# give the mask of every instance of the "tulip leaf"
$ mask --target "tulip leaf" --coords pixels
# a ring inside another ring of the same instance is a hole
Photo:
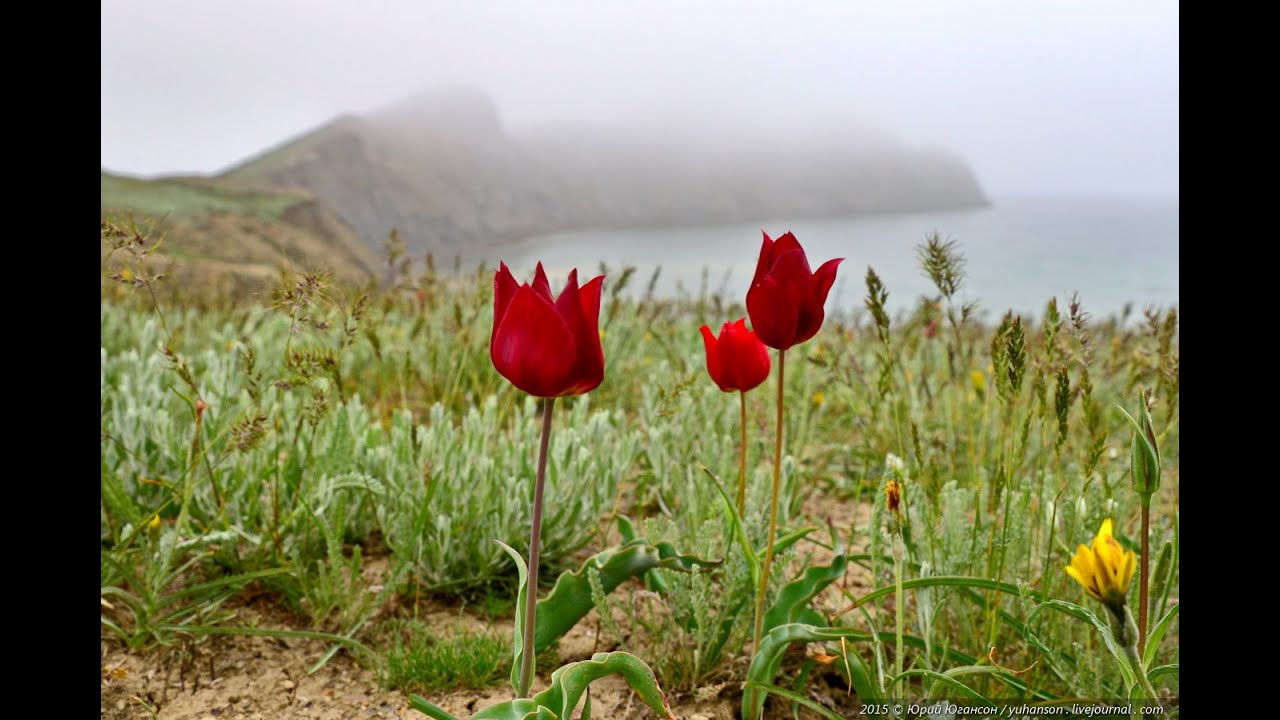
[[[619,514],[617,518],[617,527],[624,545],[638,539],[638,533],[629,517]],[[643,574],[643,579],[646,589],[662,594],[669,592],[669,585],[660,574],[647,572]]]
[[[633,526],[623,536],[630,535],[632,539],[624,544],[601,552],[587,559],[579,569],[561,574],[551,592],[537,604],[534,646],[537,652],[544,650],[566,633],[594,607],[588,575],[589,568],[595,567],[605,593],[610,593],[629,578],[641,576],[656,568],[680,571],[686,571],[694,567],[716,567],[723,561],[713,561],[679,553],[670,543],[662,542],[652,544],[635,537]],[[623,518],[618,518],[621,532]]]
[[[826,620],[808,606],[810,601],[844,574],[847,560],[844,548],[839,546],[829,566],[809,566],[801,577],[784,586],[765,615],[763,629],[766,633],[780,625],[799,622],[817,626],[827,626]]]
[[[617,523],[617,528],[624,544],[634,541],[638,538],[638,533],[629,517],[619,514],[616,519]]]
[[[651,669],[636,656],[624,652],[596,653],[590,660],[575,662],[561,667],[552,674],[550,687],[530,698],[510,700],[489,707],[471,716],[469,720],[568,720],[593,681],[614,674],[620,675],[647,706],[665,720],[675,719]],[[437,720],[460,720],[417,695],[410,695],[412,707]],[[588,695],[581,718],[590,718],[590,700]]]
[[[422,697],[415,694],[410,694],[409,698],[411,707],[427,715],[435,720],[459,720],[456,715],[451,714]]]
[[[776,556],[796,544],[799,540],[803,539],[818,529],[814,527],[805,527],[781,535],[776,538],[774,551]],[[757,553],[758,557],[762,562],[766,552],[766,548],[761,548]]]
[[[757,687],[770,686],[779,673],[786,650],[793,643],[839,641],[843,638],[861,641],[870,638],[866,632],[850,628],[823,628],[800,623],[791,623],[776,627],[763,637],[758,653],[752,659],[747,676],[747,682]],[[847,671],[852,688],[862,702],[872,702],[877,698],[882,698],[884,693],[876,690],[867,667],[857,653],[848,652],[848,642],[841,642],[841,653],[845,657],[835,664]],[[743,693],[741,718],[758,718],[765,702],[765,693]]]
[[[527,591],[528,569],[524,560],[517,551],[500,541],[495,541],[511,556],[518,569],[518,589],[514,620],[514,659],[511,674],[512,689],[519,689],[519,676],[523,651],[523,629]]]

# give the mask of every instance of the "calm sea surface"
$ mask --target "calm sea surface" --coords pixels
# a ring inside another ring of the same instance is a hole
[[[538,237],[508,251],[503,259],[518,273],[530,271],[536,261],[542,260],[557,287],[572,266],[589,279],[604,261],[615,275],[624,264],[638,267],[630,289],[640,294],[657,265],[661,267],[658,294],[700,293],[705,279],[708,290],[743,299],[752,276],[763,230],[775,237],[791,229],[804,246],[813,267],[832,257],[845,257],[827,307],[847,310],[862,306],[867,265],[874,268],[889,291],[889,304],[894,312],[912,307],[921,294],[937,294],[918,264],[914,248],[933,230],[957,242],[967,261],[967,279],[960,294],[967,300],[978,300],[987,320],[996,320],[1007,308],[1037,318],[1050,297],[1058,297],[1060,309],[1077,290],[1085,310],[1097,317],[1118,313],[1130,302],[1136,317],[1147,304],[1165,307],[1178,305],[1178,198],[995,198],[991,207],[971,210],[823,220],[785,221],[681,229],[571,232]]]

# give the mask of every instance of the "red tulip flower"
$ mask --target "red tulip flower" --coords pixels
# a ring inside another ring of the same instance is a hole
[[[747,309],[756,334],[765,345],[779,350],[777,421],[768,535],[756,605],[751,657],[759,651],[763,631],[764,609],[774,553],[783,443],[785,350],[813,337],[821,327],[824,317],[824,305],[842,258],[828,260],[813,273],[802,247],[790,231],[774,242],[765,232],[754,276],[746,298]],[[758,716],[764,701],[754,690],[749,690],[743,716]],[[748,705],[754,709],[750,714],[746,710]]]
[[[535,396],[547,398],[583,394],[597,387],[604,379],[604,359],[598,329],[598,320],[603,276],[598,276],[580,288],[577,283],[576,269],[570,272],[567,283],[558,298],[554,298],[540,261],[532,284],[518,284],[504,262],[495,276],[495,313],[491,339],[491,359],[497,371],[518,388]]]
[[[700,331],[704,341],[708,371],[712,378],[724,392],[736,391],[747,392],[760,385],[768,376],[771,366],[767,348],[745,324],[745,317],[733,323],[723,323],[718,340],[707,325],[701,326]]]
[[[806,341],[818,332],[824,319],[824,304],[835,279],[837,267],[843,258],[830,260],[820,266],[816,272],[811,271],[805,252],[791,232],[787,232],[775,242],[765,232],[755,274],[745,302],[754,330],[765,345],[781,350]]]
[[[555,397],[587,393],[603,382],[604,360],[598,328],[598,320],[603,276],[598,276],[582,287],[578,286],[576,269],[570,272],[566,285],[557,298],[553,298],[544,269],[539,261],[532,284],[518,284],[505,264],[501,263],[494,280],[494,321],[491,337],[491,359],[497,371],[519,389],[542,398],[542,434],[532,503],[527,585],[528,597],[524,609],[522,648],[515,656],[519,666],[517,691],[520,698],[529,697],[534,674],[533,668],[539,561],[547,459]]]

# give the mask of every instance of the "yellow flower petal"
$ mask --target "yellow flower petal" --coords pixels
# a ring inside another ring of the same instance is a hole
[[[1101,599],[1100,594],[1096,591],[1091,577],[1083,575],[1075,566],[1068,566],[1066,569],[1068,574],[1083,586],[1087,593],[1097,599]]]
[[[1079,545],[1077,552],[1067,570],[1068,574],[1083,586],[1090,595],[1100,599],[1096,573],[1097,569],[1093,554],[1087,546]]]
[[[1119,585],[1122,591],[1126,591],[1130,584],[1136,569],[1137,561],[1136,555],[1132,552],[1126,553],[1119,579]]]
[[[1079,545],[1071,564],[1076,567],[1085,577],[1091,577],[1094,572],[1093,554],[1085,545]]]
[[[1113,537],[1113,523],[1109,518],[1104,520],[1097,534],[1093,539],[1090,546],[1080,545],[1066,570],[1071,577],[1081,584],[1090,596],[1110,604],[1123,603],[1136,568],[1136,555],[1126,549]]]

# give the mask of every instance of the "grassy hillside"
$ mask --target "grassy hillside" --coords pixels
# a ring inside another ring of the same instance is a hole
[[[535,129],[505,127],[492,101],[478,91],[429,92],[364,116],[346,115],[251,158],[219,177],[242,186],[301,189],[323,202],[351,226],[369,248],[379,248],[391,227],[398,229],[411,253],[431,252],[438,258],[493,259],[495,248],[535,235],[587,228],[681,227],[789,217],[808,218],[982,206],[986,201],[976,177],[962,160],[944,151],[915,149],[856,128],[791,137],[695,134],[676,125],[644,129],[594,129],[570,126]]]
[[[252,284],[274,275],[279,265],[325,266],[342,278],[355,281],[373,274],[377,262],[372,253],[339,217],[302,191],[250,189],[231,182],[199,178],[169,178],[150,180],[123,177],[102,172],[101,210],[103,219],[126,225],[134,223],[164,237],[159,254],[176,262],[175,269],[182,276],[206,281],[221,277]]]

